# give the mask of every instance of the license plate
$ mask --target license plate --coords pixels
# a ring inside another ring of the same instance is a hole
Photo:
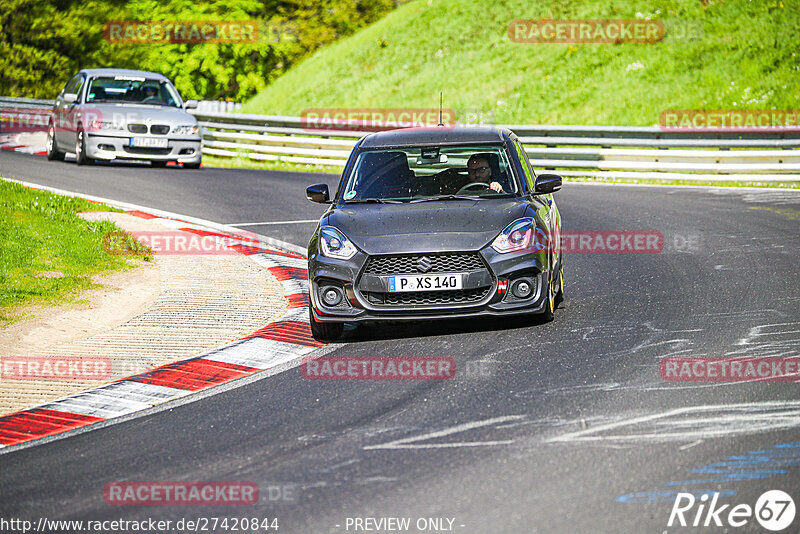
[[[441,274],[437,275],[408,275],[392,276],[388,277],[388,292],[394,292],[432,291],[447,290],[455,290],[462,289],[463,285],[463,274]]]
[[[162,148],[168,148],[168,138],[148,138],[130,137],[130,146],[135,147]]]

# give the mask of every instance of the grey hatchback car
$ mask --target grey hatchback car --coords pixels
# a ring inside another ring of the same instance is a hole
[[[199,168],[202,156],[200,130],[197,119],[185,110],[197,107],[197,101],[191,100],[184,102],[170,80],[160,74],[143,71],[119,69],[84,69],[77,73],[66,85],[56,99],[52,115],[49,122],[46,146],[47,159],[63,160],[66,152],[74,153],[78,165],[90,164],[97,160],[149,160],[153,166],[165,166],[169,160],[182,163],[184,168]]]
[[[550,321],[564,294],[563,261],[560,242],[561,218],[552,194],[562,187],[562,177],[552,174],[535,174],[517,136],[507,129],[475,127],[436,127],[371,133],[356,144],[345,167],[337,192],[332,197],[325,183],[308,187],[306,193],[310,201],[329,204],[308,246],[308,268],[311,332],[317,339],[328,340],[340,337],[345,322],[391,321],[537,314]]]

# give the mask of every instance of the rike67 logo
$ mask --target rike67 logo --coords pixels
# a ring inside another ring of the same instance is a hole
[[[791,496],[780,490],[771,490],[762,494],[757,500],[754,507],[744,503],[735,505],[728,504],[718,505],[719,493],[702,494],[698,500],[692,493],[678,493],[668,520],[667,526],[697,527],[724,526],[739,528],[751,522],[753,518],[765,529],[772,531],[781,531],[790,526],[795,517],[795,505]]]

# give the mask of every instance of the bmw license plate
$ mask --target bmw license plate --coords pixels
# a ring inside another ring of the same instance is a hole
[[[130,137],[130,146],[133,147],[161,148],[168,148],[168,138],[152,138],[134,137]]]
[[[456,274],[420,275],[410,275],[388,276],[388,292],[394,292],[430,291],[449,290],[455,290],[462,289],[463,285],[463,274]]]

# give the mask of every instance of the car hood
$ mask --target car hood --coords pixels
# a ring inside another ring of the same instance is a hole
[[[82,105],[82,112],[89,114],[94,113],[100,115],[102,121],[128,124],[149,122],[155,124],[197,124],[196,118],[181,108],[151,105],[144,105],[129,103],[102,103],[94,104],[90,103]]]
[[[349,237],[357,247],[369,254],[409,253],[416,252],[443,252],[481,249],[497,236],[508,224],[525,215],[527,205],[515,199],[466,200],[457,200],[396,204],[347,204],[337,207],[323,219],[323,224],[335,226]]]

